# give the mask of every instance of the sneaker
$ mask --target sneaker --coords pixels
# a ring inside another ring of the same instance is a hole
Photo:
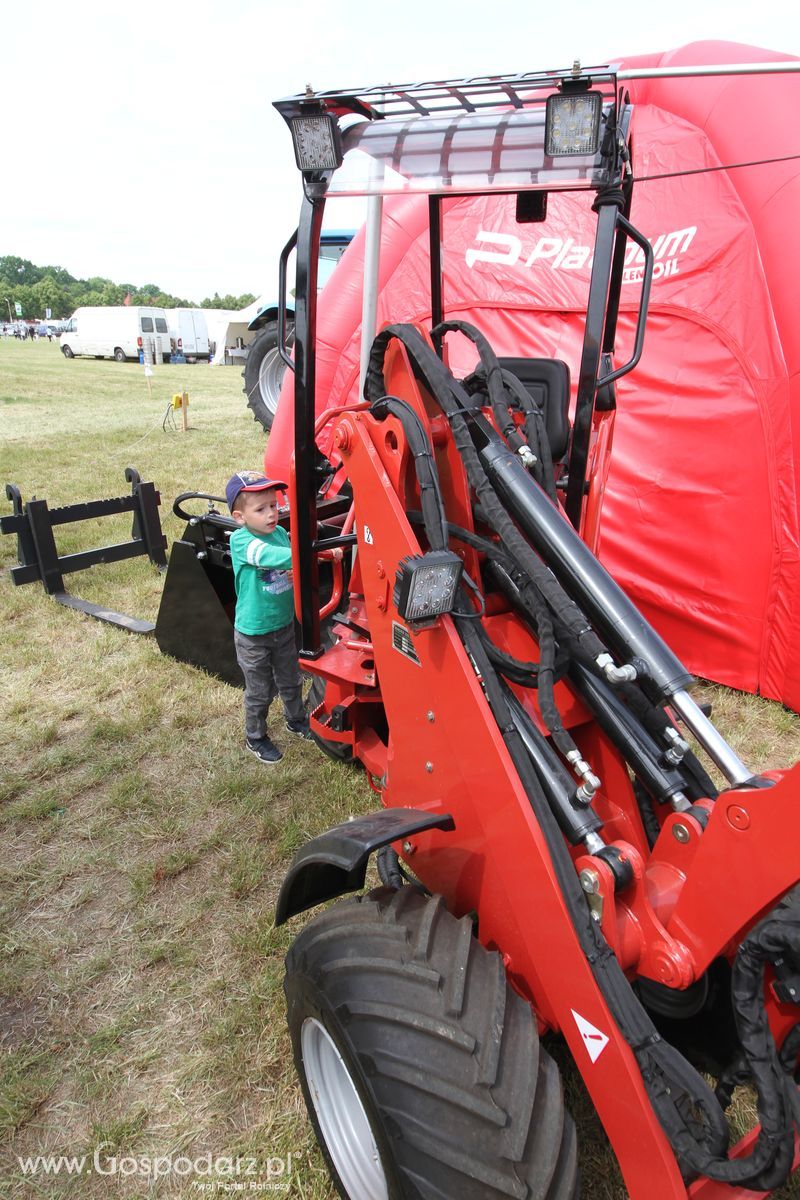
[[[246,747],[258,758],[260,762],[267,764],[272,764],[280,761],[283,756],[280,750],[273,744],[269,738],[265,737],[258,739],[246,738]]]
[[[306,740],[311,740],[311,735],[308,718],[305,718],[300,721],[287,721],[286,726],[289,732]]]

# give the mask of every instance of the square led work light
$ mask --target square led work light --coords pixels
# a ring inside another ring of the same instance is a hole
[[[457,554],[446,550],[430,551],[424,555],[407,557],[398,566],[394,594],[394,602],[400,616],[411,626],[432,622],[439,616],[452,611],[464,564]]]
[[[574,155],[588,156],[596,154],[599,144],[602,103],[601,93],[592,91],[565,91],[548,97],[546,105],[545,154],[551,157]]]
[[[292,117],[291,125],[296,161],[301,171],[335,171],[342,163],[342,154],[340,136],[337,122],[329,113],[314,113]]]

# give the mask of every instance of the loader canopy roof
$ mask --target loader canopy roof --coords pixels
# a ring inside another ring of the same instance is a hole
[[[325,171],[325,189],[328,195],[362,196],[413,193],[439,194],[605,187],[618,176],[623,160],[619,153],[628,124],[627,108],[618,119],[615,103],[616,81],[613,68],[599,67],[587,72],[554,72],[308,94],[276,102],[276,106],[292,129],[297,154],[298,139],[305,141],[305,149],[319,150],[327,134],[324,123],[337,121],[342,161],[338,169]],[[577,133],[582,127],[577,105],[584,104],[583,113],[595,109],[598,136],[582,147],[580,135],[570,148],[553,153],[546,143],[551,97],[563,106],[552,120],[564,132]]]
[[[545,156],[545,111],[526,109],[506,114],[500,122],[494,115],[477,114],[373,123],[360,122],[350,127],[343,135],[344,163],[333,175],[328,195],[376,195],[408,192],[443,193],[451,191],[459,193],[540,188],[589,187],[599,188],[611,181],[612,165],[600,153],[556,158]],[[608,119],[609,107],[604,107],[604,118]]]

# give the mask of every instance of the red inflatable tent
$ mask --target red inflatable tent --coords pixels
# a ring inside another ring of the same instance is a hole
[[[693,672],[800,708],[800,639],[793,635],[800,617],[800,528],[796,445],[800,442],[800,336],[793,303],[800,263],[800,162],[796,115],[800,108],[800,77],[790,74],[636,80],[627,84],[635,104],[633,222],[653,244],[656,263],[643,361],[618,386],[618,416],[603,520],[601,559]],[[498,354],[562,357],[576,378],[589,273],[593,218],[583,197],[565,193],[551,204],[544,224],[516,225],[513,198],[454,199],[445,210],[445,307],[448,317],[471,320],[486,334]],[[364,235],[361,231],[321,297],[318,316],[317,401],[319,410],[351,399],[358,385]],[[386,200],[381,247],[378,325],[397,320],[428,320],[427,205],[415,197]],[[705,42],[665,54],[623,61],[623,68],[785,60],[787,56],[728,43]],[[641,275],[641,251],[630,245],[618,341],[619,362],[631,343]],[[267,469],[281,474],[291,453],[291,384],[288,380],[267,450]],[[457,374],[472,368],[474,351],[460,338],[453,342],[450,364]]]

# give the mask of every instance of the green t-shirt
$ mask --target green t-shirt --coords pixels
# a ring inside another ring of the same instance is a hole
[[[238,631],[250,635],[268,633],[284,627],[292,621],[294,614],[293,592],[292,583],[286,573],[291,568],[291,552],[288,533],[279,525],[270,535],[253,534],[247,527],[240,527],[231,535],[230,546],[234,571],[237,599],[234,625]]]

